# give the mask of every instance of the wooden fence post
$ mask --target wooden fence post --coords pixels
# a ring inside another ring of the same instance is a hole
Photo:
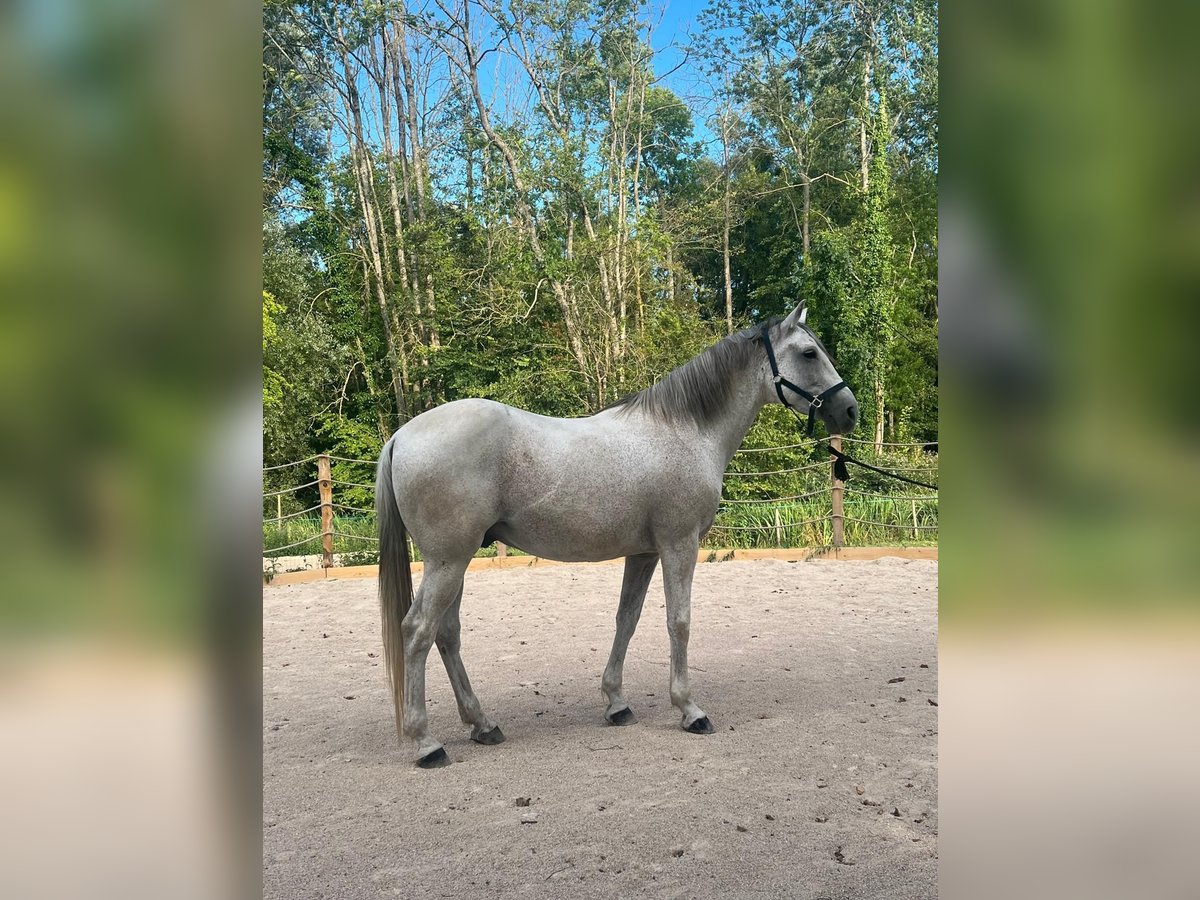
[[[332,494],[331,463],[329,455],[322,454],[317,457],[322,537],[322,567],[327,568],[333,567],[333,517]]]
[[[831,490],[832,512],[832,543],[834,548],[841,548],[844,544],[844,518],[843,495],[844,482],[837,478],[835,469],[836,457],[831,457]],[[835,435],[830,437],[830,445],[839,452],[842,450],[842,441],[840,436]]]
[[[780,548],[784,547],[783,540],[783,534],[780,514],[778,508],[775,508],[774,513],[774,522],[776,534],[776,546]]]
[[[496,545],[497,549],[497,557],[502,559],[507,557],[507,546],[505,543],[497,541]]]

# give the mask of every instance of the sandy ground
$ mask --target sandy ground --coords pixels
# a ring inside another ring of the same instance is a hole
[[[697,566],[690,651],[693,696],[718,726],[711,737],[685,734],[667,694],[668,650],[661,579],[656,573],[625,669],[626,694],[640,721],[624,728],[605,725],[599,683],[613,634],[621,565],[581,565],[468,573],[463,604],[463,658],[481,701],[509,738],[503,746],[486,747],[470,743],[436,652],[431,654],[428,683],[431,728],[455,763],[432,772],[416,769],[409,746],[398,747],[382,665],[374,579],[346,580],[264,589],[264,891],[273,898],[586,897],[932,898],[937,893],[937,563],[887,558],[872,562],[723,562]]]

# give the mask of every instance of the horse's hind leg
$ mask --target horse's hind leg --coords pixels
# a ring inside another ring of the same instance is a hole
[[[659,558],[655,553],[626,557],[624,575],[616,621],[616,630],[613,646],[602,680],[602,689],[609,702],[604,716],[610,724],[623,725],[634,723],[635,718],[622,693],[623,675],[623,666],[628,646],[639,620],[648,586]]]
[[[443,615],[436,637],[436,643],[452,686],[462,721],[472,726],[472,739],[478,743],[491,745],[503,742],[505,738],[500,728],[485,715],[471,685],[460,656],[460,611],[462,592],[462,584],[460,580],[455,599]]]
[[[446,561],[426,559],[423,577],[412,606],[404,618],[402,625],[405,665],[403,728],[405,735],[415,742],[420,767],[432,767],[449,764],[449,760],[442,745],[428,734],[428,719],[425,700],[425,672],[428,654],[443,617],[458,596],[469,559]]]

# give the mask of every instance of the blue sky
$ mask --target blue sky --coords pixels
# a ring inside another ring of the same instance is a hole
[[[652,7],[646,17],[654,26],[651,43],[655,51],[654,68],[658,75],[665,76],[662,85],[669,88],[679,95],[693,112],[696,138],[706,143],[714,141],[715,137],[705,124],[705,110],[697,108],[696,98],[701,94],[708,95],[710,91],[701,87],[701,77],[694,63],[686,60],[685,47],[697,29],[697,18],[707,4],[707,0],[669,0]],[[480,71],[480,81],[485,97],[491,97],[496,87],[494,71],[485,65]]]
[[[706,110],[696,100],[712,92],[703,87],[700,75],[694,63],[686,60],[685,48],[697,28],[697,18],[709,0],[668,0],[652,8],[646,17],[655,25],[651,40],[655,53],[653,65],[656,73],[664,77],[661,84],[677,93],[693,112],[694,137],[703,143],[708,153],[716,157],[715,136],[705,123]],[[502,104],[502,97],[509,82],[516,88],[514,102],[525,102],[527,83],[516,62],[510,58],[490,56],[480,68],[480,86],[484,96],[497,107]],[[340,154],[347,149],[340,129],[334,128],[333,139],[335,152]],[[512,75],[497,72],[497,63],[513,70]],[[368,86],[364,74],[362,88],[366,97],[373,89]],[[503,121],[504,113],[498,112],[497,117]]]
[[[662,4],[659,8],[662,18],[652,37],[652,45],[656,51],[654,67],[657,73],[662,75],[681,63],[684,57],[681,47],[672,45],[685,45],[697,29],[697,17],[707,4],[704,0],[675,0]],[[698,74],[692,65],[687,64],[665,80],[663,84],[681,95],[693,110],[697,138],[707,143],[714,139],[714,135],[705,125],[703,113],[696,109],[689,94],[694,94],[697,88]]]

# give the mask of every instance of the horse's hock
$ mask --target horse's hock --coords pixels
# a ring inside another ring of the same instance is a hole
[[[347,898],[397,892],[405,896],[491,896],[508,890],[560,897],[569,874],[572,897],[642,894],[659,882],[689,896],[742,896],[750,887],[763,896],[872,896],[889,883],[905,897],[936,894],[937,562],[886,557],[872,561],[737,561],[696,566],[690,670],[717,732],[701,739],[682,733],[668,695],[668,644],[661,576],[655,575],[624,667],[624,689],[638,722],[618,729],[607,724],[600,688],[623,570],[617,565],[482,568],[467,579],[462,606],[462,643],[473,686],[509,739],[499,747],[472,744],[439,661],[428,663],[428,714],[454,764],[433,773],[413,769],[407,746],[398,746],[381,655],[374,579],[336,579],[264,591],[264,885],[267,896],[299,896],[316,884]],[[356,875],[340,882],[338,858],[352,853]]]

